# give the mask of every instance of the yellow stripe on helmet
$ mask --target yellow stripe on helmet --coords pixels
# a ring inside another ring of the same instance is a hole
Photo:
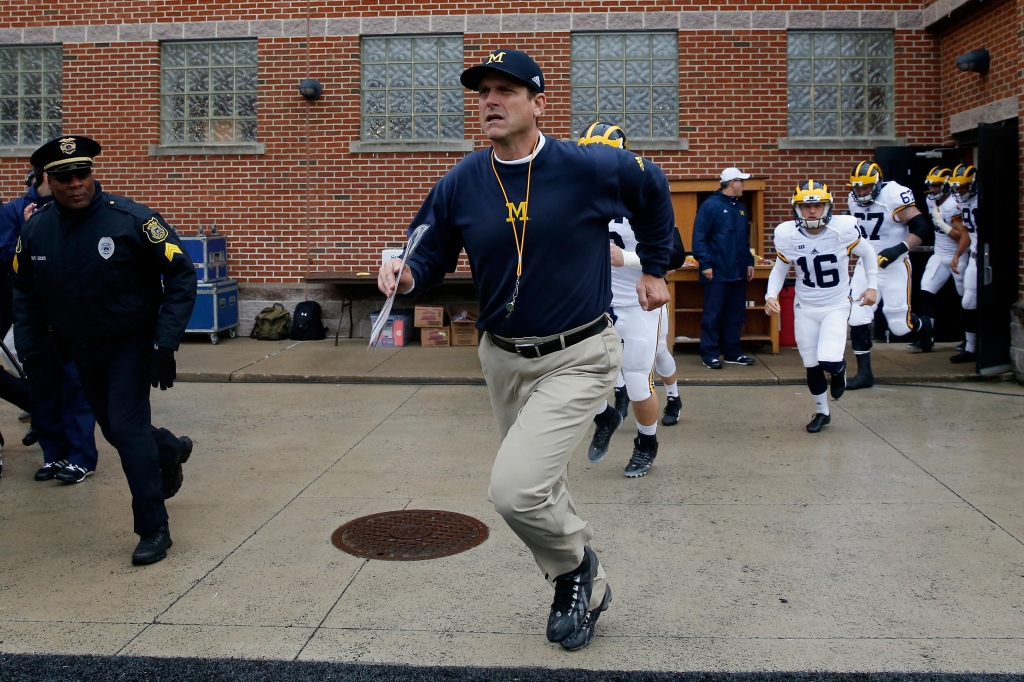
[[[805,188],[797,186],[796,191],[791,200],[792,204],[813,203],[832,203],[833,199],[831,194],[828,189],[827,185],[817,183],[813,180],[809,180]]]
[[[850,177],[849,186],[860,186],[874,184],[882,182],[882,173],[880,168],[877,163],[864,161],[858,163]]]
[[[594,129],[600,125],[606,125],[599,121],[590,125],[585,133],[578,139],[578,145],[581,146],[596,143],[604,144],[610,146],[623,149],[628,149],[628,144],[624,130],[620,127],[616,125],[607,125],[607,128],[602,135],[594,135]],[[610,137],[617,131],[622,137],[616,138]]]
[[[953,170],[949,181],[951,186],[957,187],[964,184],[971,184],[976,178],[976,170],[972,165],[960,164]]]

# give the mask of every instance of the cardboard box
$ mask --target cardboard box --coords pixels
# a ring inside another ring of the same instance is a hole
[[[428,327],[422,328],[420,334],[422,347],[446,347],[450,346],[450,331],[448,326],[442,327]]]
[[[416,305],[415,309],[414,326],[419,328],[428,327],[444,327],[444,316],[445,310],[443,306],[436,306]]]
[[[451,346],[479,346],[479,331],[474,324],[478,319],[478,306],[463,306],[450,304],[448,308],[450,322],[451,336]]]
[[[393,310],[378,340],[376,345],[384,347],[402,347],[409,343],[412,330],[412,311],[404,310]],[[376,322],[380,311],[376,311],[370,314],[371,328]]]

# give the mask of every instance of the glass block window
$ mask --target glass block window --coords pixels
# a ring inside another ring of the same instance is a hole
[[[222,144],[255,142],[257,138],[257,42],[252,41],[195,42],[164,42],[161,47],[162,93],[161,138],[163,144]]]
[[[623,33],[573,34],[571,40],[571,89],[572,135],[577,138],[592,123],[597,120],[622,126],[629,138],[678,138],[678,35],[673,33]]]
[[[463,38],[459,36],[363,37],[361,62],[362,84],[362,140],[367,141],[440,140],[464,138],[464,89],[459,79],[463,69]]]
[[[893,37],[892,32],[789,32],[787,45],[788,119],[788,136],[793,137],[831,138],[852,137],[870,137],[886,138],[894,136]]]
[[[26,146],[39,145],[43,142],[61,135],[62,123],[62,46],[0,47],[0,146]]]

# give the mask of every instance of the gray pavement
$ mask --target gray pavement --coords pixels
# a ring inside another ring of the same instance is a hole
[[[282,341],[278,342],[256,341],[247,338],[225,339],[217,345],[190,337],[181,347],[177,357],[179,379],[186,381],[224,382],[478,384],[484,384],[476,347],[423,348],[417,343],[404,347],[367,350],[367,339],[342,340],[335,347],[333,339],[310,342]],[[703,366],[694,346],[684,347],[676,355],[680,383],[684,385],[723,385],[802,384],[807,379],[796,348],[781,348],[779,355],[773,355],[768,346],[751,346],[747,351],[759,361],[751,367],[726,366],[723,370],[710,370]],[[935,352],[927,354],[909,352],[903,343],[875,344],[873,351],[873,367],[877,382],[887,384],[925,381],[946,382],[989,380],[976,374],[973,365],[953,365],[947,360],[954,354],[953,343],[937,344]],[[847,360],[851,368],[857,367],[851,350],[847,349]]]
[[[497,516],[485,496],[497,438],[483,386],[185,383],[154,395],[154,421],[197,442],[181,491],[169,504],[174,545],[165,561],[150,567],[131,567],[132,536],[128,489],[111,447],[101,443],[99,473],[76,486],[33,482],[40,450],[10,444],[22,430],[13,407],[0,410],[0,427],[8,438],[0,497],[0,652],[226,657],[445,665],[578,667],[611,670],[1023,671],[1024,665],[1024,507],[1020,493],[1024,477],[1024,386],[1004,383],[883,386],[848,394],[833,409],[833,424],[814,437],[802,430],[812,411],[805,386],[683,386],[681,425],[660,429],[661,451],[652,473],[636,481],[621,476],[634,433],[628,426],[615,435],[609,457],[595,466],[585,461],[586,438],[569,467],[574,498],[597,532],[594,544],[608,570],[616,599],[588,649],[572,654],[546,642],[543,634],[550,594],[527,551]],[[487,542],[461,555],[423,562],[366,562],[331,546],[331,531],[358,515],[403,508],[447,509],[479,517],[492,530]]]

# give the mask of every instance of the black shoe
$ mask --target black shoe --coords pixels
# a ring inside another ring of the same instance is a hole
[[[716,369],[714,370],[722,369],[723,365],[722,365],[721,361],[716,358],[715,359],[703,360],[704,366],[710,369]]]
[[[598,567],[598,561],[596,555],[589,547],[585,547],[585,553],[582,563],[578,568],[555,579],[555,595],[550,611],[546,634],[549,641],[559,643],[570,637],[582,624],[586,617],[593,584],[593,579]]]
[[[47,463],[36,472],[34,477],[36,481],[45,481],[52,480],[62,469],[68,465],[67,460],[60,460],[55,462]]]
[[[610,586],[606,586],[606,593],[600,605],[595,609],[588,612],[583,622],[577,630],[571,635],[560,643],[563,648],[572,651],[577,650],[589,644],[593,637],[595,625],[601,613],[609,608],[612,597]]]
[[[623,421],[622,415],[610,405],[605,411],[595,417],[595,429],[591,445],[588,451],[588,460],[593,463],[601,461],[607,454],[611,437]]]
[[[666,426],[674,425],[678,423],[681,410],[681,399],[677,396],[668,396],[662,420],[662,424]]]
[[[733,359],[726,358],[725,361],[726,364],[733,364],[737,365],[750,366],[755,364],[755,360],[744,355],[741,355]]]
[[[921,351],[925,353],[932,352],[934,345],[934,339],[933,324],[931,318],[925,314],[919,317],[921,323],[921,327],[919,331],[918,344]]]
[[[870,359],[870,353],[856,354],[858,366],[858,372],[853,378],[846,381],[846,390],[855,390],[872,387],[874,383]]]
[[[25,434],[22,439],[22,444],[27,447],[30,447],[38,442],[38,432],[31,426]]]
[[[964,363],[975,362],[976,358],[976,353],[964,350],[950,358],[950,362],[958,364]]]
[[[93,474],[95,470],[90,470],[75,464],[69,463],[54,476],[55,479],[65,483],[72,484],[79,483],[85,480],[85,478]]]
[[[964,340],[954,348],[958,353],[960,352],[964,352],[966,349],[966,340]]]
[[[820,413],[816,413],[810,422],[806,426],[806,430],[811,433],[817,433],[826,425],[830,423],[830,415]]]
[[[845,365],[841,371],[831,375],[830,382],[830,392],[833,399],[838,400],[844,393],[847,387],[846,372]]]
[[[166,552],[173,544],[166,525],[141,538],[132,556],[132,564],[137,565],[143,565],[155,563],[162,560],[166,557]]]
[[[619,413],[624,421],[627,417],[630,401],[626,387],[624,386],[614,388],[615,402],[615,410]]]
[[[164,500],[168,499],[174,496],[180,489],[183,482],[183,477],[182,464],[188,460],[192,452],[193,444],[189,437],[185,436],[178,438],[182,445],[182,450],[175,464],[162,470]]]
[[[624,475],[631,478],[640,477],[648,473],[657,455],[658,447],[658,442],[655,436],[647,436],[639,434],[634,440],[634,450],[629,462],[624,470]]]

